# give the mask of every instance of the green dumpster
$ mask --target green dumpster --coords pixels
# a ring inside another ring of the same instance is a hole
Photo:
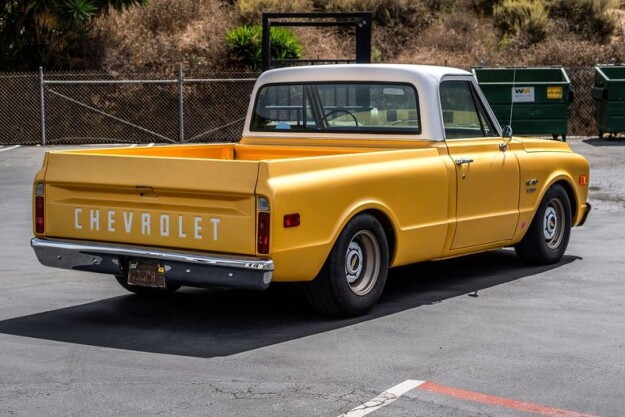
[[[563,68],[559,66],[552,67],[516,67],[496,68],[476,67],[472,69],[475,77],[499,122],[502,126],[511,125],[515,134],[538,135],[552,135],[555,140],[560,136],[566,141],[568,118],[568,109],[573,97],[568,76]]]
[[[595,80],[591,92],[592,97],[595,101],[596,107],[595,114],[598,132],[600,139],[606,133],[612,134],[621,132],[625,132],[625,65],[595,65]]]

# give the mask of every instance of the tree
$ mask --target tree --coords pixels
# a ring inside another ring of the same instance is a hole
[[[88,41],[94,18],[107,12],[111,9],[120,10],[133,6],[147,4],[147,0],[5,0],[5,4],[0,7],[0,70],[33,70],[41,66],[54,69],[84,68],[86,60],[89,56]]]

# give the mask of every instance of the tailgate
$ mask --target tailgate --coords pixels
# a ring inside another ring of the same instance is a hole
[[[48,155],[48,166],[45,176],[45,236],[50,237],[154,246],[193,250],[255,255],[256,205],[254,196],[258,172],[258,162],[246,161],[110,155],[53,152]]]

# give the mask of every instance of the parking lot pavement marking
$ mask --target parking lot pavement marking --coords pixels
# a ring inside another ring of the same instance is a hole
[[[22,146],[20,145],[16,145],[5,148],[3,147],[0,147],[0,152],[10,151],[11,150],[16,149]]]
[[[343,414],[338,417],[362,417],[378,409],[391,403],[407,392],[425,383],[425,381],[415,380],[407,380],[403,382],[383,392],[383,393],[369,401]]]
[[[510,399],[452,387],[428,381],[414,380],[407,380],[387,390],[373,399],[343,414],[338,417],[362,417],[392,403],[404,394],[416,388],[420,390],[456,398],[466,401],[473,402],[510,409],[517,411],[542,415],[549,417],[598,417],[593,415],[562,409],[530,403],[518,401]]]
[[[523,402],[501,397],[494,396],[447,386],[428,381],[419,385],[418,388],[421,390],[444,395],[449,396],[468,401],[497,406],[523,412],[538,414],[550,417],[597,417],[592,415],[530,403]]]

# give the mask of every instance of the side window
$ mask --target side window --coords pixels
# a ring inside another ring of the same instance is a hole
[[[447,139],[461,138],[470,138],[491,136],[495,134],[494,128],[488,117],[486,112],[477,97],[472,85],[469,81],[454,81],[443,81],[440,86],[440,96],[445,134]]]

